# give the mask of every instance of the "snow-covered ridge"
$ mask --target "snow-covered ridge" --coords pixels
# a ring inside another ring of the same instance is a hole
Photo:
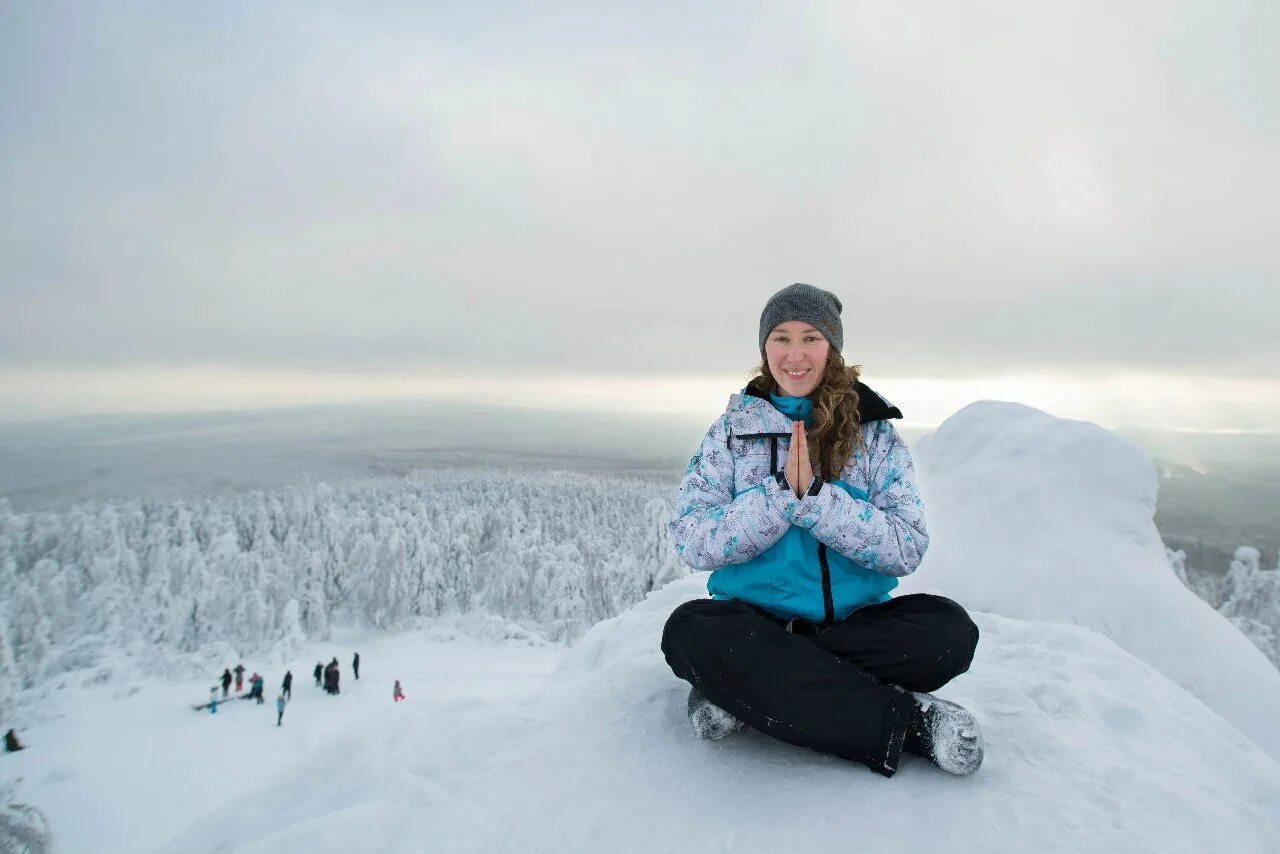
[[[524,622],[551,638],[571,638],[642,597],[647,591],[685,572],[671,549],[665,527],[670,511],[668,489],[645,480],[572,474],[524,474],[481,470],[441,472],[181,502],[112,502],[82,505],[61,513],[16,513],[0,498],[0,588],[8,592],[0,606],[0,698],[37,686],[60,673],[88,668],[125,652],[137,661],[176,668],[199,666],[205,659],[325,638],[333,620],[389,629],[411,626],[422,616],[482,612]]]
[[[1135,445],[1092,423],[1064,420],[1020,404],[980,402],[961,410],[918,444],[915,457],[929,514],[932,543],[920,569],[902,585],[903,592],[936,591],[955,599],[969,608],[1021,619],[1075,624],[1102,633],[1197,697],[1275,757],[1280,757],[1280,729],[1274,725],[1280,707],[1280,673],[1234,625],[1182,585],[1173,571],[1153,521],[1158,481],[1150,458]]]

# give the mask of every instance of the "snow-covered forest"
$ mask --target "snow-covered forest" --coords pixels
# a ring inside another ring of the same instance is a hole
[[[0,498],[0,587],[10,592],[0,607],[0,695],[10,697],[57,674],[92,667],[107,652],[129,654],[151,669],[173,668],[185,653],[195,666],[218,650],[250,651],[327,637],[334,621],[387,629],[405,628],[421,618],[449,614],[491,614],[520,622],[551,639],[572,639],[600,620],[614,615],[685,571],[669,545],[669,487],[646,480],[563,473],[542,474],[473,470],[437,472],[181,501],[124,501],[87,503],[62,512],[16,512]],[[1188,568],[1184,552],[1169,550],[1169,562],[1182,582],[1231,621],[1280,668],[1280,567],[1264,570],[1258,550],[1242,546],[1223,577]]]
[[[1172,567],[1183,584],[1216,609],[1247,637],[1280,669],[1280,555],[1275,567],[1269,570],[1262,568],[1260,551],[1252,547],[1242,545],[1236,551],[1227,572],[1220,576],[1189,568],[1184,550],[1166,550]]]
[[[0,588],[9,592],[0,606],[0,696],[8,697],[59,673],[90,667],[106,653],[123,652],[155,666],[174,666],[170,655],[231,648],[241,653],[326,636],[335,621],[387,629],[407,627],[420,618],[452,613],[489,613],[531,626],[550,639],[571,639],[684,572],[668,541],[669,488],[645,480],[560,473],[530,474],[478,470],[428,473],[186,501],[108,502],[80,505],[64,512],[19,513],[0,498]]]

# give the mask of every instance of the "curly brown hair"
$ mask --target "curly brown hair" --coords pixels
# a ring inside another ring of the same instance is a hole
[[[809,443],[816,473],[829,480],[837,479],[856,451],[866,449],[859,416],[859,396],[855,386],[861,375],[860,366],[846,365],[840,353],[833,347],[829,350],[822,378],[808,397],[812,402],[813,426],[806,428],[806,437]],[[770,393],[781,394],[780,387],[769,368],[767,360],[763,360],[748,383],[748,391],[767,400]]]

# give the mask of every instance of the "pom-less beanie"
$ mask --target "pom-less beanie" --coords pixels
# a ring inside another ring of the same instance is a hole
[[[763,358],[765,351],[765,343],[770,332],[779,324],[794,320],[805,322],[816,328],[839,353],[843,347],[843,328],[840,316],[842,305],[839,299],[830,292],[805,283],[795,283],[777,292],[768,300],[761,314],[759,332],[760,351]]]

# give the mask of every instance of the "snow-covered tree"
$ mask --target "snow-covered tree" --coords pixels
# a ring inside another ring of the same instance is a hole
[[[4,613],[0,610],[0,720],[11,720],[13,711],[13,699],[19,687],[20,680],[9,639],[8,625]]]
[[[1264,570],[1260,568],[1260,552],[1252,547],[1241,547],[1236,550],[1225,580],[1226,599],[1218,610],[1230,620],[1280,668],[1280,569]]]
[[[1167,550],[1171,567],[1182,582],[1240,629],[1276,666],[1280,669],[1280,561],[1273,570],[1261,569],[1261,553],[1253,547],[1241,546],[1235,552],[1226,575],[1220,579],[1187,568],[1185,552]]]

